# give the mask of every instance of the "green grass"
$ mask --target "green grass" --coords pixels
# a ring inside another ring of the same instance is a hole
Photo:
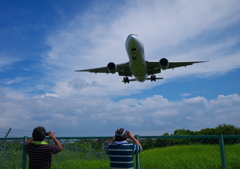
[[[92,161],[87,160],[83,160],[79,159],[80,160],[68,160],[58,163],[53,163],[52,165],[52,169],[79,169],[77,168],[86,169],[101,169],[99,168],[104,169],[109,168],[109,162],[105,160],[90,160]]]
[[[221,161],[220,150],[219,145],[183,145],[179,146],[172,146],[161,148],[156,148],[144,150],[140,153],[140,163],[141,169],[221,169]],[[64,151],[52,156],[52,169],[73,169],[77,168],[88,169],[105,169],[109,168],[109,159],[104,151],[100,152],[80,152],[76,153],[72,151],[65,149]],[[227,162],[227,169],[240,169],[240,143],[235,145],[225,145],[226,158]],[[5,155],[4,163],[6,168],[20,168],[22,163],[22,151],[8,151]],[[0,164],[2,164],[2,158],[0,158]],[[26,163],[28,164],[28,160]]]
[[[109,161],[107,156],[105,152],[101,152],[93,153],[95,152],[89,153],[82,153],[84,152],[76,153],[72,152],[74,151],[65,150],[64,151],[52,156],[52,169],[72,169],[76,168],[87,169],[97,169],[101,168],[104,169],[109,168]]]
[[[198,169],[221,169],[221,159],[219,145],[186,145],[184,146],[176,146],[161,148],[156,148],[148,150],[141,152],[140,157],[140,161],[141,169]],[[227,165],[228,169],[240,169],[240,155],[239,151],[240,149],[239,145],[226,145],[225,148],[226,152],[229,156],[227,159]]]
[[[222,164],[221,165],[221,161],[220,150],[219,145],[183,145],[179,146],[173,146],[161,148],[156,148],[145,150],[140,153],[140,163],[141,169],[220,169]],[[101,169],[109,168],[109,160],[105,153],[101,155],[94,157],[93,154],[79,153],[74,153],[69,151],[65,151],[60,153],[56,156],[52,166],[53,169],[62,168],[79,168],[98,169],[103,168]],[[240,145],[226,145],[225,149],[227,157],[227,169],[240,169],[240,155],[239,151],[240,149]],[[59,156],[57,161],[57,156]]]

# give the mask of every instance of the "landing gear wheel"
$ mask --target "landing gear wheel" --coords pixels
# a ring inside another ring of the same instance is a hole
[[[124,83],[129,83],[129,78],[128,77],[124,77],[123,80]]]
[[[156,76],[155,75],[151,75],[151,82],[154,81],[156,81]]]

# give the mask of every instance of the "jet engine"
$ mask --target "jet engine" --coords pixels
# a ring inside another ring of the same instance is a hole
[[[113,74],[117,72],[117,67],[115,63],[111,62],[109,64],[108,62],[107,68],[108,72]]]
[[[159,64],[161,69],[163,70],[168,69],[169,65],[169,61],[165,58],[161,58],[163,59],[160,59]]]

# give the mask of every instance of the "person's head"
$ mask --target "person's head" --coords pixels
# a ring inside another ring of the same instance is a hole
[[[35,142],[36,141],[43,141],[44,140],[46,136],[46,132],[45,128],[40,126],[41,127],[36,127],[33,131],[32,136]]]
[[[127,139],[127,135],[128,131],[122,128],[118,128],[115,133],[115,140],[118,141],[123,141]]]

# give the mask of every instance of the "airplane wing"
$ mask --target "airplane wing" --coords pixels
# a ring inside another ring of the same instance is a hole
[[[159,62],[152,62],[146,61],[147,65],[148,75],[152,74],[156,74],[161,72],[160,66]],[[188,62],[169,62],[169,65],[167,69],[173,69],[179,67],[184,67],[182,66],[186,67],[187,66],[195,64],[193,63],[198,63],[207,62],[209,61],[190,61]]]
[[[168,69],[173,69],[179,67],[181,67],[186,66],[184,67],[191,65],[195,64],[193,63],[197,63],[208,62],[206,61],[193,61],[191,62],[169,62],[169,66]]]
[[[129,62],[125,62],[127,63],[118,64],[116,65],[118,74],[120,75],[118,76],[132,76],[132,72],[130,70],[129,66]],[[100,73],[105,73],[107,74],[112,72],[109,72],[107,66],[106,67],[102,67],[89,69],[79,70],[75,70],[75,72],[84,72],[97,73],[95,74]]]
[[[89,69],[79,70],[75,70],[75,72],[84,72],[97,73],[109,73],[107,69],[107,67],[102,67],[98,68]]]
[[[118,72],[119,76],[130,76],[131,78],[132,74],[132,73],[129,66],[129,62],[125,62],[127,63],[118,64],[117,67]]]

